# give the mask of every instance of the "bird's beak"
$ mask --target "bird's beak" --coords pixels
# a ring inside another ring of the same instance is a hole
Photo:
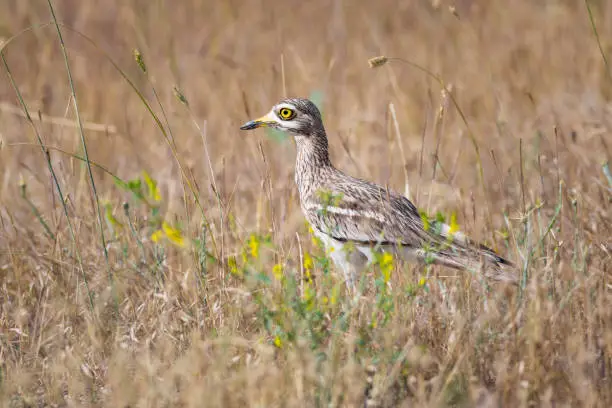
[[[246,123],[239,128],[242,130],[248,130],[255,129],[261,127],[271,127],[277,124],[276,118],[273,116],[272,111],[260,118],[250,121]]]

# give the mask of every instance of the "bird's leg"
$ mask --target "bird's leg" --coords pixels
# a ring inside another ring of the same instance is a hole
[[[349,249],[345,247],[345,258],[347,262],[348,268],[348,275],[350,276],[350,280],[349,284],[353,290],[353,294],[356,294],[357,288],[357,284],[361,278],[361,275],[367,267],[369,263],[368,257],[361,251],[354,248]]]

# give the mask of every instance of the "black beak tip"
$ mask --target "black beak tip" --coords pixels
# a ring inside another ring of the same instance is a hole
[[[257,127],[257,123],[254,121],[249,121],[240,127],[241,130],[251,130],[256,128]]]

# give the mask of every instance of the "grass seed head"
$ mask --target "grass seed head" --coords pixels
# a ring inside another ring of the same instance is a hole
[[[142,71],[142,72],[146,74],[147,72],[147,68],[143,57],[141,53],[138,49],[134,49],[133,51],[133,55],[136,62]]]
[[[388,62],[388,58],[385,56],[375,56],[377,57],[370,58],[368,61],[370,68],[376,68],[384,65]]]

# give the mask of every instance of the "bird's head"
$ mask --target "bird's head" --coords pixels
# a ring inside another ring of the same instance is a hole
[[[324,134],[324,130],[320,112],[314,103],[307,99],[299,98],[288,98],[277,103],[266,115],[246,123],[239,129],[244,130],[249,130],[261,127],[270,127],[287,132],[295,136],[310,136],[320,134]]]

